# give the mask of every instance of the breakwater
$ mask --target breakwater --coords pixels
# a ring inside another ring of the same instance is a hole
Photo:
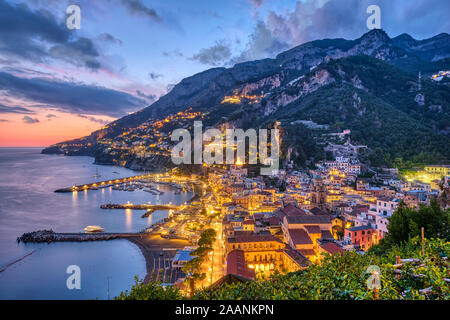
[[[17,242],[22,242],[26,243],[31,242],[45,242],[49,243],[54,242],[71,242],[94,241],[102,241],[140,236],[143,234],[141,233],[57,233],[52,230],[40,230],[32,232],[25,233],[21,236],[17,238]]]
[[[123,209],[144,210],[154,210],[152,211],[159,210],[178,210],[182,209],[182,206],[172,205],[161,205],[141,204],[104,204],[99,207],[102,209]]]

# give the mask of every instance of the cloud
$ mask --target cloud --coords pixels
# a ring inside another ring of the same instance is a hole
[[[280,40],[274,36],[272,32],[263,21],[258,21],[255,27],[253,32],[250,36],[246,45],[246,48],[238,56],[231,58],[230,64],[233,64],[248,61],[261,59],[273,56],[288,48],[289,48],[289,44]]]
[[[327,38],[338,38],[355,39],[367,32],[366,21],[369,16],[366,12],[368,6],[374,4],[374,0],[305,0],[296,2],[295,8],[279,12],[272,10],[267,12],[265,20],[258,20],[244,50],[238,55],[231,59],[231,63],[273,57],[282,51],[309,41]],[[377,0],[376,4],[381,8],[381,27],[392,37],[406,32],[420,39],[426,38],[450,30],[450,21],[447,16],[447,12],[450,12],[450,1],[428,0],[418,0],[414,1],[404,0],[393,1],[389,0]],[[264,3],[259,0],[249,0],[255,8]]]
[[[133,111],[144,106],[146,101],[128,93],[103,87],[72,82],[65,82],[41,78],[21,78],[4,72],[0,72],[0,89],[9,95],[38,103],[47,104],[55,108],[66,112],[103,115],[108,115],[114,117],[118,117],[126,115],[128,111]]]
[[[111,43],[121,45],[121,46],[123,45],[123,41],[119,39],[108,33],[103,33],[99,35],[99,39],[102,41]]]
[[[144,5],[141,0],[121,0],[122,3],[131,14],[139,15],[147,17],[157,22],[161,22],[162,20],[161,19],[155,10]]]
[[[164,77],[162,76],[164,75],[160,74],[154,72],[150,72],[149,75],[149,77],[153,80],[157,80],[159,78]]]
[[[22,119],[25,123],[30,124],[40,123],[38,122],[40,121],[36,118],[32,118],[28,116],[24,116]]]
[[[99,69],[101,66],[100,60],[101,56],[91,39],[83,38],[77,38],[75,33],[64,25],[64,21],[58,22],[54,15],[50,12],[46,10],[40,10],[32,11],[26,4],[12,5],[3,0],[0,0],[0,54],[6,57],[30,61],[34,63],[39,63],[53,59],[62,60],[77,66],[81,66],[91,69]]]
[[[50,49],[50,53],[53,57],[67,62],[79,67],[83,66],[95,70],[99,69],[101,65],[97,58],[99,57],[99,53],[91,39],[85,38],[79,38],[79,39],[60,45],[56,45]]]
[[[4,119],[0,119],[0,123],[5,122],[11,122],[8,120]]]
[[[175,84],[169,84],[166,86],[166,90],[168,94],[176,85],[177,84]]]
[[[104,125],[108,124],[111,121],[101,119],[97,119],[97,118],[90,116],[88,116],[80,114],[76,116],[78,116],[78,117],[86,119],[92,122],[98,123]]]
[[[228,45],[216,41],[215,45],[210,47],[201,49],[199,52],[190,58],[191,60],[195,60],[203,64],[213,66],[218,66],[223,64],[232,56],[231,50]]]
[[[21,114],[34,114],[34,112],[33,111],[23,107],[15,106],[8,106],[1,104],[0,105],[0,114],[8,113]]]
[[[50,122],[51,118],[56,118],[57,116],[53,114],[48,114],[47,113],[46,117],[46,119],[47,117]]]
[[[164,50],[163,55],[168,57],[172,56],[181,57],[183,56],[183,54],[180,49],[176,49],[172,51],[165,51]]]
[[[248,0],[250,3],[251,4],[255,7],[258,8],[262,6],[263,2],[263,0]]]
[[[155,94],[151,94],[147,95],[142,92],[139,90],[136,91],[137,96],[144,99],[147,103],[148,104],[150,104],[157,100],[157,96]]]

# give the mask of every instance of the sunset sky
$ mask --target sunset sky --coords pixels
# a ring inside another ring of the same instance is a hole
[[[340,37],[350,39],[359,37],[366,32],[367,6],[377,4],[381,7],[382,27],[392,38],[405,32],[420,40],[450,30],[450,1],[428,0],[298,0],[226,0],[222,1],[200,0],[120,0],[86,1],[46,0],[12,1],[0,0],[0,146],[46,146],[61,141],[86,135],[113,120],[147,106],[166,93],[183,78],[212,67],[229,67],[239,62],[273,57],[280,52],[299,44],[316,39]],[[74,3],[81,7],[81,30],[69,30],[66,26],[66,7]]]

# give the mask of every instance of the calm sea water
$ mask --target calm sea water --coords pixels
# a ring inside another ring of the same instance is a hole
[[[108,232],[132,232],[139,231],[167,217],[167,212],[160,211],[145,219],[141,218],[143,211],[121,210],[102,210],[99,205],[110,202],[115,203],[170,203],[179,204],[189,199],[192,194],[184,193],[176,196],[171,190],[166,188],[163,195],[158,196],[138,190],[132,192],[104,189],[76,193],[53,193],[55,189],[102,180],[131,176],[139,173],[122,167],[93,165],[93,159],[89,157],[67,157],[55,155],[40,155],[40,149],[32,148],[0,148],[0,269],[34,250],[34,253],[0,273],[0,299],[107,299],[108,279],[110,296],[115,297],[122,291],[130,288],[134,281],[134,275],[143,278],[146,272],[144,259],[136,246],[126,240],[120,240],[82,243],[18,244],[15,239],[23,233],[43,229],[52,229],[57,232],[82,232],[87,225],[100,225]],[[68,290],[65,282],[69,276],[66,272],[68,265],[78,265],[81,270],[81,290]],[[101,177],[94,178],[97,169]]]

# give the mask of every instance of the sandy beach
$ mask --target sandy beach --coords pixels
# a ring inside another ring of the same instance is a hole
[[[166,239],[162,238],[158,235],[140,235],[142,236],[128,237],[126,239],[137,245],[141,251],[145,259],[147,273],[144,280],[144,284],[152,280],[164,283],[174,283],[178,277],[184,277],[184,273],[180,270],[172,269],[172,260],[176,253],[176,250],[181,249],[185,246],[190,245],[188,241],[177,239]]]

